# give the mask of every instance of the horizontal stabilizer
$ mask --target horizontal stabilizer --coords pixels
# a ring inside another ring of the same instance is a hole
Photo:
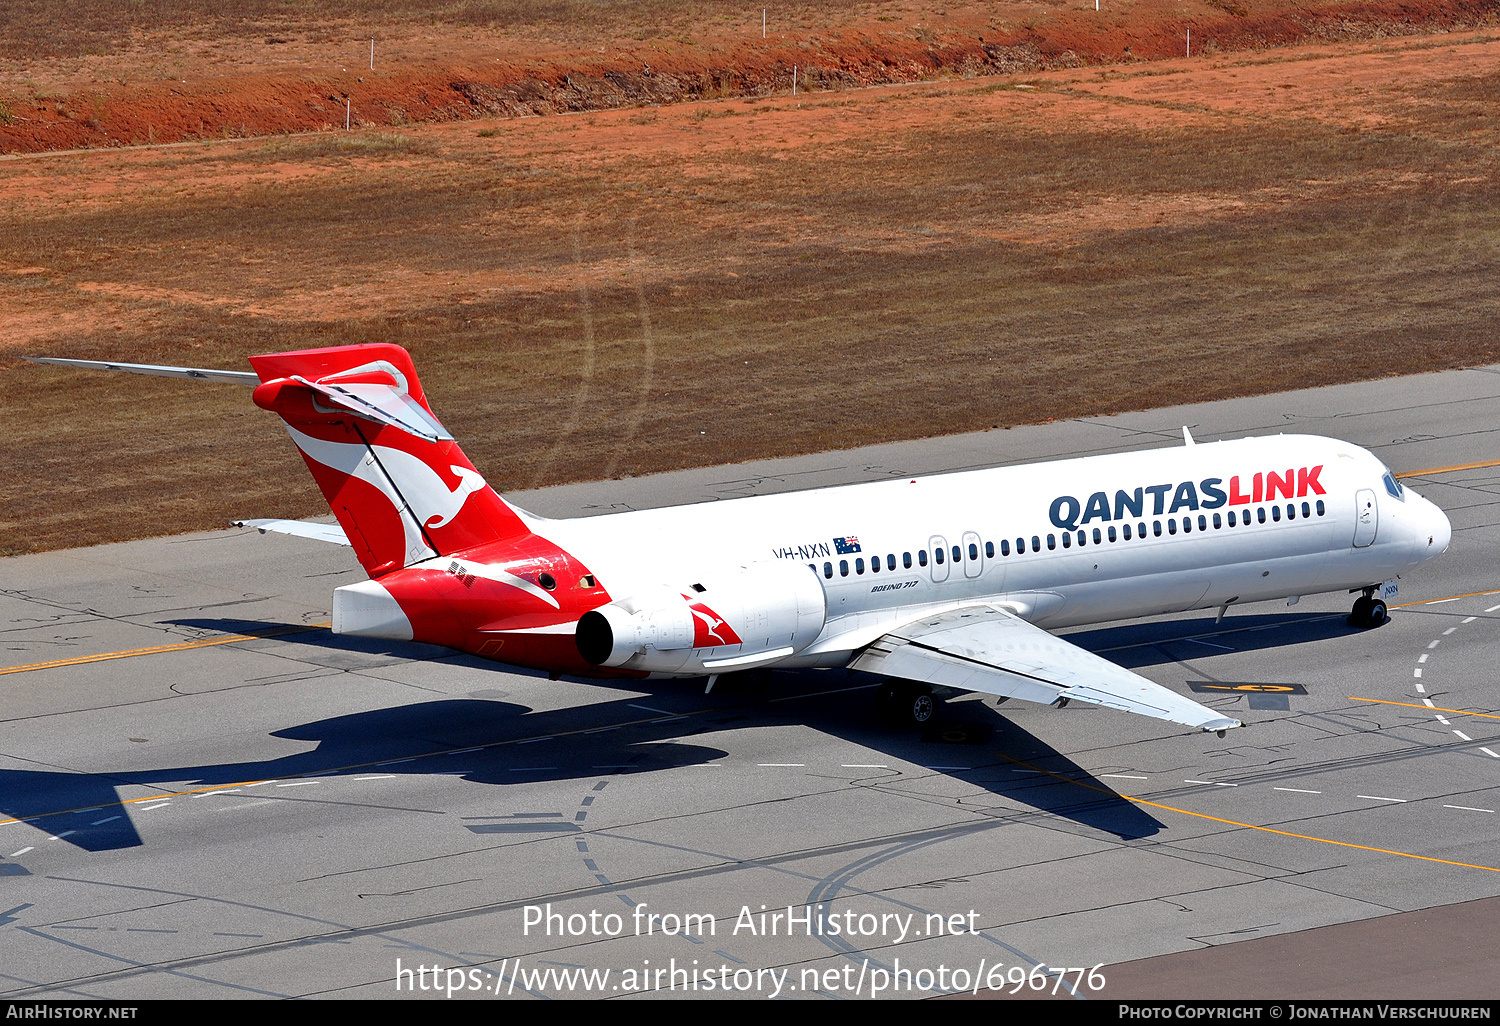
[[[375,382],[334,382],[326,380],[312,381],[300,375],[292,375],[291,380],[312,390],[324,399],[364,418],[394,427],[430,442],[455,440],[449,432],[402,388]]]
[[[1240,726],[1241,722],[1216,712],[1002,610],[985,605],[925,617],[883,636],[850,664],[852,668],[915,681],[1048,704],[1061,700],[1078,701],[1140,714],[1213,732]]]
[[[253,387],[261,383],[256,373],[223,370],[167,366],[56,358],[25,357],[25,359],[42,364],[100,370],[111,370],[150,375],[183,378],[244,385]]]
[[[296,536],[324,542],[348,546],[352,544],[339,524],[330,524],[302,521],[278,519],[233,520],[232,526],[255,528],[262,533],[272,532]]]

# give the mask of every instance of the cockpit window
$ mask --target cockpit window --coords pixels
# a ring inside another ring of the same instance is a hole
[[[1396,499],[1404,501],[1404,486],[1396,480],[1393,473],[1387,470],[1382,480],[1388,493]]]

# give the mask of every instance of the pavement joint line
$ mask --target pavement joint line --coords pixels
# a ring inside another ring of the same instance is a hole
[[[299,779],[337,774],[341,775],[419,760],[449,756],[457,752],[477,750],[472,747],[468,749],[434,751],[403,759],[373,761],[319,770],[286,778],[274,778],[223,783],[217,785],[81,807],[51,811],[28,816],[0,820],[0,826],[38,821],[52,816],[108,809],[113,807],[152,802],[232,788],[253,787],[276,783],[283,779]],[[550,738],[584,735],[603,730],[611,730],[720,712],[722,707],[707,707],[685,714],[677,714],[626,721],[602,727],[587,727],[545,735]],[[870,684],[780,697],[767,703],[819,697],[866,689]],[[540,738],[524,738],[500,741],[478,747],[483,750],[527,743]]]

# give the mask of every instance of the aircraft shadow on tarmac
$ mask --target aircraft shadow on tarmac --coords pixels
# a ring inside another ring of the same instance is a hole
[[[98,852],[144,845],[115,788],[130,784],[162,787],[166,794],[295,777],[380,773],[457,776],[481,784],[507,785],[657,771],[725,758],[724,750],[690,742],[693,735],[799,723],[919,766],[967,763],[969,768],[943,771],[1003,800],[1129,840],[1155,835],[1163,824],[1048,744],[982,702],[950,705],[945,722],[921,735],[877,723],[870,698],[879,679],[845,671],[775,673],[758,688],[730,682],[705,696],[698,681],[627,681],[618,684],[632,694],[614,701],[543,711],[500,700],[455,698],[355,713],[284,728],[270,736],[318,743],[311,751],[269,760],[154,769],[125,766],[104,775],[0,769],[0,811],[81,849]],[[1212,631],[1212,621],[1196,619],[1111,627],[1069,635],[1070,639],[1131,667],[1171,661],[1160,646]],[[1236,618],[1234,644],[1240,651],[1306,643],[1352,633],[1340,617],[1324,613]],[[294,639],[299,645],[418,658],[449,650],[344,637],[313,630]],[[501,814],[468,826],[474,834],[564,832],[577,826]],[[200,619],[191,625],[244,634],[274,634],[290,625]],[[21,865],[0,859],[0,876],[25,874]],[[1019,813],[999,806],[991,812],[1002,817]],[[245,792],[274,801],[275,791]],[[654,709],[642,709],[642,692]]]

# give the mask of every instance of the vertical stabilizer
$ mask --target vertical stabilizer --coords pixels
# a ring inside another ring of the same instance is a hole
[[[367,572],[373,577],[425,560],[529,533],[524,521],[484,480],[430,410],[409,354],[398,345],[370,344],[253,356],[249,360],[262,382],[253,396],[258,406],[279,414]]]

